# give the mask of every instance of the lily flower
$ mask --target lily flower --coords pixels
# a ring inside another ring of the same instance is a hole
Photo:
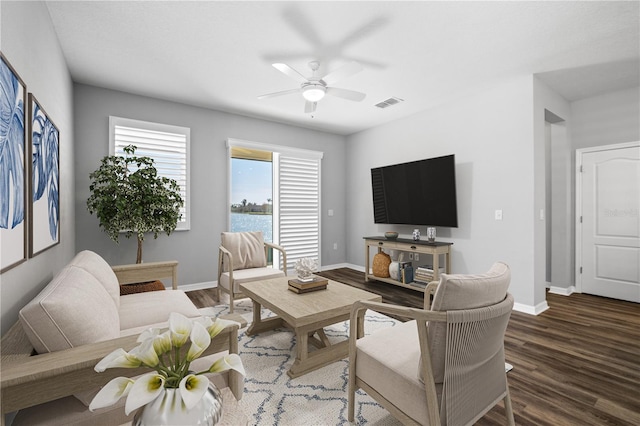
[[[157,328],[151,328],[141,333],[137,340],[139,342],[143,342],[150,339],[153,341],[153,346],[156,353],[159,356],[171,350],[171,334],[169,330],[162,333],[160,333],[161,330]]]
[[[207,327],[207,329],[212,339],[216,336],[229,325],[236,323],[233,321],[221,319],[216,319],[211,325]]]
[[[179,385],[180,395],[187,409],[193,408],[201,399],[208,388],[209,384],[209,380],[206,376],[200,375],[189,374],[182,379]]]
[[[153,339],[148,339],[140,345],[131,350],[129,354],[133,356],[139,360],[145,365],[149,367],[156,367],[159,363],[159,359],[154,347],[154,343]]]
[[[104,386],[95,396],[91,402],[89,408],[92,412],[97,409],[113,405],[122,397],[127,395],[136,381],[132,379],[123,377],[118,377],[113,379]]]
[[[140,359],[128,353],[121,348],[115,350],[100,361],[96,365],[94,368],[95,371],[99,373],[104,371],[109,368],[135,368],[140,367],[141,363]]]
[[[190,335],[193,323],[192,321],[183,315],[178,313],[172,312],[169,317],[169,327],[171,334],[171,339],[174,346],[179,348],[183,346],[186,342]]]
[[[211,366],[208,371],[211,373],[217,373],[226,371],[230,369],[234,370],[238,372],[243,376],[247,375],[246,374],[242,362],[239,355],[235,354],[229,354],[222,357],[215,361]]]
[[[154,373],[148,373],[138,378],[132,386],[129,392],[125,405],[125,414],[128,415],[133,411],[142,406],[147,404],[152,401],[164,392],[164,386],[165,378],[161,375]]]
[[[187,354],[187,361],[191,362],[192,361],[200,356],[209,346],[211,342],[211,338],[208,332],[202,324],[195,322],[193,325],[190,336],[191,342],[192,342]]]

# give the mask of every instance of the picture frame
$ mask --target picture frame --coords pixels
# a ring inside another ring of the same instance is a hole
[[[29,93],[28,101],[29,107],[29,190],[31,205],[29,211],[29,257],[33,257],[60,243],[60,204],[59,181],[59,145],[60,135],[59,130],[33,94]]]
[[[27,219],[28,219],[26,154],[27,150],[27,86],[2,52],[0,52],[0,103],[3,111],[11,112],[0,116],[0,144],[1,148],[0,153],[0,242],[2,255],[0,259],[0,273],[4,273],[27,260],[27,238],[28,232]]]

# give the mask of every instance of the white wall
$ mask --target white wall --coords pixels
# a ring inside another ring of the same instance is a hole
[[[100,159],[108,154],[108,119],[110,115],[187,127],[191,128],[191,231],[175,231],[170,237],[162,233],[156,241],[152,236],[145,239],[143,257],[146,262],[174,259],[179,261],[179,284],[198,284],[217,280],[217,264],[220,233],[227,230],[228,207],[226,203],[228,181],[226,139],[231,138],[323,151],[321,188],[322,210],[322,265],[344,263],[346,256],[346,218],[343,185],[347,163],[345,152],[345,137],[212,110],[83,85],[75,84],[76,182],[75,200],[76,218],[76,250],[91,249],[102,255],[110,264],[135,263],[136,239],[120,238],[120,245],[115,245],[99,227],[95,215],[90,215],[86,208],[86,201],[89,196],[89,174],[98,167]],[[334,216],[330,217],[326,214],[328,209],[334,209]],[[338,250],[332,249],[335,242]]]
[[[60,130],[60,243],[35,257],[0,275],[1,327],[3,333],[16,321],[19,309],[38,293],[60,267],[71,259],[74,253],[75,218],[73,201],[74,187],[74,173],[73,162],[74,154],[73,115],[73,89],[72,82],[46,8],[41,2],[17,2],[1,1],[0,6],[0,48],[27,86],[27,91],[34,93],[40,104]]]
[[[640,87],[633,88],[609,93],[573,102],[571,106],[573,120],[572,137],[572,150],[576,149],[636,141],[640,140]]]
[[[352,135],[348,139],[347,203],[348,215],[348,262],[357,265],[364,265],[363,236],[380,235],[386,230],[397,230],[405,237],[410,237],[413,226],[377,225],[373,223],[370,175],[370,168],[407,161],[449,154],[456,154],[456,170],[459,228],[437,228],[438,239],[453,242],[452,269],[453,273],[476,273],[488,270],[494,261],[505,261],[512,269],[511,291],[517,303],[532,308],[544,299],[544,272],[543,268],[541,286],[534,286],[534,209],[533,76],[523,76],[483,91],[407,118]],[[494,220],[495,209],[503,209],[503,221]]]

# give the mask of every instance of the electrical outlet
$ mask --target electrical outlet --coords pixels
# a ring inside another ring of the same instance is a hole
[[[503,219],[503,211],[501,210],[495,210],[495,220],[498,221]]]
[[[419,255],[420,254],[416,253],[414,255],[415,260],[418,261],[419,261]]]
[[[338,249],[338,244],[336,243],[333,244],[333,249],[336,250]]]

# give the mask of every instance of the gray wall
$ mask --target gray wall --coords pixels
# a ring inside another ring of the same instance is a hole
[[[41,2],[15,2],[1,1],[0,6],[0,37],[1,43],[0,48],[27,86],[27,90],[35,95],[41,105],[57,126],[60,132],[60,243],[35,257],[0,275],[1,327],[3,333],[16,321],[19,309],[37,294],[59,268],[71,259],[75,251],[74,243],[75,235],[75,208],[73,203],[74,185],[74,169],[73,165],[74,151],[72,82],[46,8]]]
[[[350,136],[348,143],[348,156],[351,166],[348,171],[347,201],[349,234],[348,262],[358,265],[364,265],[363,235],[381,235],[386,230],[398,230],[403,237],[410,237],[413,226],[377,225],[373,223],[369,169],[373,167],[448,154],[456,154],[456,170],[459,228],[437,228],[438,239],[453,242],[452,269],[453,273],[482,272],[488,270],[494,261],[503,260],[511,266],[513,276],[511,290],[517,302],[532,307],[544,299],[544,286],[534,296],[534,213],[533,102],[533,77],[523,76],[491,88],[394,122]],[[503,209],[503,221],[494,220],[495,209]]]
[[[146,262],[172,259],[179,260],[179,283],[184,284],[211,282],[217,279],[217,250],[220,240],[220,232],[227,230],[228,208],[226,204],[228,179],[226,139],[233,138],[325,152],[322,162],[322,264],[329,265],[344,262],[346,257],[345,231],[346,227],[345,198],[342,189],[346,171],[345,138],[341,136],[284,125],[262,120],[84,85],[76,84],[74,90],[76,148],[75,153],[75,167],[76,250],[90,249],[100,254],[111,264],[135,263],[135,239],[120,238],[120,244],[116,245],[99,229],[96,217],[87,212],[86,203],[89,193],[89,174],[98,167],[100,159],[108,153],[108,119],[110,115],[187,127],[191,128],[191,231],[175,231],[171,236],[161,235],[155,241],[152,236],[145,239],[143,258]],[[334,216],[327,217],[327,209],[334,209]],[[335,242],[338,250],[332,249]]]

